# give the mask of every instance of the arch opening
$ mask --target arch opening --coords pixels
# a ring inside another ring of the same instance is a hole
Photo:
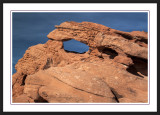
[[[63,43],[63,47],[66,52],[77,53],[82,54],[88,51],[89,50],[89,46],[79,41],[72,39],[71,40],[65,41]]]

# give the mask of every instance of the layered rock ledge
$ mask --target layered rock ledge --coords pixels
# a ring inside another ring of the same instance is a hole
[[[90,22],[84,22],[80,23],[74,22],[65,22],[55,26],[57,28],[50,33],[46,36],[50,39],[44,44],[40,44],[33,46],[29,47],[26,51],[24,55],[18,62],[15,67],[17,71],[12,77],[12,102],[17,103],[40,103],[44,102],[49,103],[148,103],[148,67],[148,36],[147,32],[140,31],[126,32],[121,31],[110,28],[103,25]],[[63,41],[67,41],[73,39],[84,43],[89,46],[89,51],[82,54],[71,52],[65,51],[63,47]]]

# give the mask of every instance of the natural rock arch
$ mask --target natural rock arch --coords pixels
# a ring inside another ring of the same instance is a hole
[[[63,103],[65,102],[84,103],[88,102],[95,103],[103,102],[108,103],[122,103],[126,102],[131,103],[148,102],[148,80],[147,76],[148,50],[148,36],[146,32],[135,31],[131,32],[125,32],[109,28],[103,25],[90,22],[84,22],[80,23],[74,22],[66,22],[54,27],[58,28],[54,30],[46,36],[50,39],[44,44],[40,44],[33,46],[29,47],[26,51],[23,57],[18,62],[15,67],[17,71],[12,77],[12,96],[13,102],[32,102],[30,103],[37,102]],[[65,52],[63,45],[63,41],[74,39],[83,43],[89,46],[89,51],[83,54],[71,53]],[[130,70],[133,65],[135,68],[138,66],[137,62],[139,59],[144,61],[141,62],[142,68],[137,68],[136,73],[141,70],[141,74],[146,74],[142,77],[141,77]]]

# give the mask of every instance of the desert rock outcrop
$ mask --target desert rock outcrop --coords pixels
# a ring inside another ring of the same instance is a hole
[[[24,55],[18,62],[15,67],[17,71],[12,77],[12,92],[13,102],[18,103],[40,103],[44,102],[55,103],[148,103],[148,68],[147,70],[148,62],[148,36],[147,32],[134,31],[132,32],[125,32],[113,29],[100,24],[89,22],[84,22],[80,23],[74,22],[65,22],[54,27],[58,28],[54,30],[46,36],[50,39],[44,44],[40,44],[33,46],[29,47],[26,51]],[[63,47],[63,41],[72,40],[70,39],[74,39],[83,43],[87,44],[90,50],[82,54],[71,52],[65,51]]]

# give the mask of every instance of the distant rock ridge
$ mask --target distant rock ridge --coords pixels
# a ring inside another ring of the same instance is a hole
[[[79,23],[71,21],[72,22],[65,22],[55,26],[57,28],[50,33],[46,36],[50,39],[44,44],[40,44],[33,46],[29,47],[26,51],[24,55],[18,62],[15,66],[15,68],[17,71],[12,77],[12,102],[17,103],[147,103],[148,101],[148,55],[148,33],[141,31],[125,32],[113,29],[100,24],[89,22],[85,22]],[[63,45],[63,41],[67,41],[73,39],[89,45],[89,51],[81,54],[73,52],[65,51]]]

